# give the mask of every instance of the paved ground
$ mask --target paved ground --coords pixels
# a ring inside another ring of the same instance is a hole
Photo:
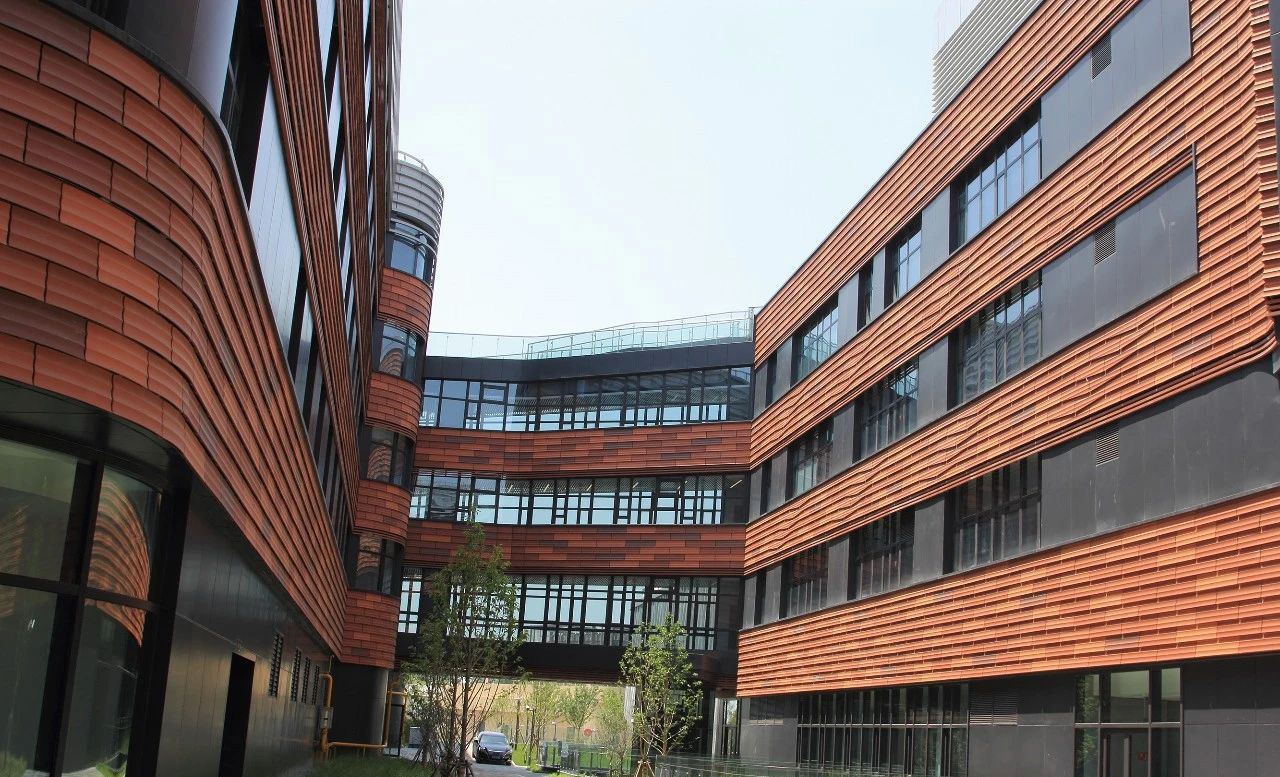
[[[514,766],[474,763],[472,766],[474,774],[478,777],[529,777],[529,772],[527,768],[523,766]]]

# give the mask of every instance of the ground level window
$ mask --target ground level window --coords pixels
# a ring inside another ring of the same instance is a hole
[[[1181,773],[1181,680],[1179,667],[1115,671],[1079,675],[1076,684],[1074,763],[1075,777],[1178,777]]]

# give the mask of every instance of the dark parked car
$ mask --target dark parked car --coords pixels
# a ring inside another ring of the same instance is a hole
[[[494,763],[511,765],[512,761],[512,749],[505,735],[500,732],[486,731],[480,733],[475,741],[475,758],[478,763]]]

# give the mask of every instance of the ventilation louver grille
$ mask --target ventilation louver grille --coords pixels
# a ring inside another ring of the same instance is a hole
[[[1115,221],[1111,221],[1099,229],[1094,235],[1094,261],[1096,265],[1116,253]]]
[[[281,668],[283,649],[283,636],[277,632],[274,637],[271,656],[269,677],[268,678],[268,695],[274,697],[279,696],[279,679]]]
[[[1118,432],[1113,432],[1097,439],[1096,446],[1096,465],[1099,466],[1112,462],[1118,459],[1119,455]]]
[[[1092,77],[1095,78],[1109,66],[1112,60],[1111,38],[1109,33],[1094,46],[1090,52],[1091,60]]]
[[[1017,725],[1017,694],[1015,690],[974,691],[970,703],[970,725]]]

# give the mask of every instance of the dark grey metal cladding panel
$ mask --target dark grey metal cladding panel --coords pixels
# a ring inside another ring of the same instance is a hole
[[[1040,101],[1041,121],[1041,174],[1046,178],[1071,156],[1072,150],[1071,128],[1072,126],[1069,95],[1071,87],[1081,68],[1079,63],[1073,67],[1046,92]]]
[[[294,649],[301,649],[314,666],[325,666],[328,653],[309,633],[301,616],[285,603],[288,599],[268,585],[269,576],[257,572],[257,563],[206,490],[198,485],[192,496],[183,555],[169,673],[167,681],[157,773],[215,777],[217,772],[231,656],[234,652],[255,662],[244,774],[271,774],[300,773],[311,765],[311,742],[317,709],[309,704],[288,701]],[[276,631],[285,636],[279,696],[269,696],[267,690],[272,644]]]
[[[917,410],[917,424],[921,427],[947,412],[948,377],[948,357],[950,338],[944,337],[925,350],[918,359]]]
[[[1093,327],[1093,266],[1091,241],[1086,240],[1049,264],[1044,270],[1042,276],[1043,322],[1043,340],[1044,356],[1048,356],[1087,333]]]
[[[1166,242],[1169,273],[1168,288],[1196,274],[1199,268],[1199,254],[1195,168],[1191,166],[1161,187],[1158,199],[1151,205],[1149,218],[1153,225],[1158,224],[1163,227]]]
[[[1140,429],[1140,454],[1142,458],[1142,469],[1140,477],[1134,483],[1134,491],[1140,491],[1143,519],[1173,514],[1176,507],[1174,483],[1176,475],[1174,454],[1176,435],[1175,427],[1167,411],[1161,416],[1150,410],[1138,418],[1134,425]]]
[[[846,536],[828,544],[828,553],[827,584],[825,606],[829,607],[837,605],[846,601],[848,589],[850,537]]]
[[[1209,386],[1199,386],[1174,399],[1177,404],[1173,411],[1173,423],[1175,430],[1175,442],[1173,450],[1174,468],[1173,488],[1175,509],[1184,509],[1189,506],[1206,504],[1209,500],[1209,479],[1205,464],[1209,448],[1208,439],[1218,432],[1208,424],[1199,401],[1208,391]]]
[[[611,375],[622,375],[656,371],[708,368],[751,365],[754,360],[754,344],[750,341],[648,349],[582,356],[541,359],[508,359],[429,356],[426,361],[426,374],[433,378],[514,381],[550,380]]]
[[[1095,519],[1096,531],[1103,532],[1113,530],[1123,525],[1125,520],[1132,517],[1124,514],[1121,505],[1120,492],[1122,488],[1131,488],[1134,481],[1127,481],[1122,476],[1123,462],[1127,459],[1133,460],[1132,439],[1132,424],[1123,429],[1119,429],[1115,426],[1103,427],[1096,435],[1100,437],[1115,433],[1121,438],[1119,458],[1114,461],[1097,464],[1097,438],[1092,445],[1095,460],[1093,481],[1094,487],[1094,503],[1092,511]]]
[[[775,352],[774,357],[777,363],[775,381],[773,394],[775,401],[779,398],[791,387],[792,371],[792,366],[793,337],[788,336],[779,346]]]
[[[770,489],[768,504],[768,509],[773,510],[785,501],[786,497],[787,465],[787,453],[785,449],[771,458]]]
[[[780,564],[767,569],[765,576],[765,592],[764,611],[761,623],[766,624],[778,620],[780,611],[782,576],[782,568]]]
[[[921,277],[925,278],[944,263],[949,256],[950,238],[950,188],[946,187],[924,208],[921,218]]]
[[[1095,532],[1094,514],[1095,434],[1090,433],[1049,450],[1041,455],[1041,540],[1044,547],[1057,545]]]
[[[738,628],[738,624],[742,622],[742,612],[746,610],[744,603],[748,601],[745,597],[744,582],[740,577],[719,577],[718,582],[718,596],[717,601],[716,628],[722,632]],[[717,642],[717,650],[725,649],[719,643],[719,636]]]
[[[1117,219],[1115,240],[1116,248],[1114,255],[1094,264],[1094,284],[1095,318],[1092,328],[1099,328],[1114,320],[1140,304],[1139,285],[1140,264],[1138,254],[1138,224],[1144,209],[1141,204],[1121,215],[1125,217]],[[1091,236],[1086,241],[1092,254],[1095,238]]]
[[[741,621],[743,629],[754,625],[757,576],[753,575],[745,578],[742,586],[744,606],[742,608],[742,617]]]
[[[768,360],[766,360],[761,367],[753,369],[752,389],[753,399],[753,416],[758,416],[766,409],[767,383],[768,369],[767,371]]]
[[[758,468],[749,473],[749,494],[748,517],[749,522],[754,520],[760,516],[761,495],[763,479],[762,469]]]
[[[833,443],[830,470],[833,476],[852,466],[854,460],[855,444],[857,431],[855,425],[856,414],[854,402],[840,409],[835,415],[833,423]]]
[[[1263,365],[1249,371],[1242,381],[1240,403],[1242,435],[1238,442],[1240,464],[1236,492],[1248,492],[1274,484],[1280,477],[1280,403],[1276,380]],[[1274,676],[1277,710],[1280,711],[1280,674]],[[1280,723],[1280,714],[1274,722]]]
[[[914,513],[914,546],[912,550],[912,568],[910,572],[910,580],[914,583],[940,578],[943,574],[947,539],[946,524],[945,497],[940,496],[916,506]]]
[[[853,338],[857,331],[858,289],[859,276],[857,273],[840,288],[837,297],[838,312],[837,333],[837,347],[842,346]]]
[[[238,3],[233,0],[153,0],[142,2],[130,2],[124,26],[126,31],[153,52],[155,56],[188,81],[198,94],[216,109],[221,104]]]
[[[884,311],[884,297],[886,265],[886,249],[882,249],[872,258],[872,290],[867,324],[876,319]]]
[[[1191,58],[1191,37],[1189,0],[1160,0],[1161,6],[1162,37],[1164,52],[1164,75],[1171,73]]]

